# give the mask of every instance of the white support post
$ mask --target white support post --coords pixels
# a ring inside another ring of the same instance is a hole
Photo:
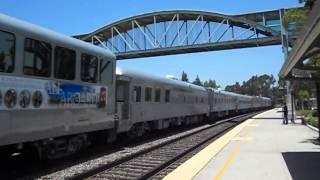
[[[150,29],[146,26],[145,25],[146,30],[150,33],[151,37],[155,40],[154,45],[154,47],[157,47],[157,43],[159,43],[156,38],[155,36]]]
[[[112,42],[111,41],[112,45],[112,52],[114,52],[114,32],[112,27],[111,30]]]
[[[119,36],[124,42],[125,43],[126,43],[128,47],[132,50],[134,50],[132,47],[126,40],[116,27],[115,26],[112,28],[116,31]]]
[[[235,38],[234,31],[234,26],[232,24],[231,26],[232,40],[236,39]]]
[[[170,45],[171,48],[174,42],[177,38],[178,37],[178,33],[176,33]],[[180,26],[178,32],[180,32],[186,22],[184,21]],[[180,39],[178,39],[178,45],[181,45]]]
[[[216,42],[219,42],[222,38],[228,31],[230,28],[229,21],[227,18],[227,24],[228,28],[226,28],[226,29],[218,39]]]
[[[157,46],[157,25],[156,16],[154,16],[154,45]]]
[[[156,47],[156,46],[152,40],[150,38],[145,32],[145,29],[142,29],[142,28],[136,20],[134,20],[135,23],[144,36],[144,39],[148,41],[155,49]],[[145,25],[144,27],[146,27]]]
[[[131,45],[134,49],[139,48],[137,49],[141,49],[139,45],[138,43],[137,45],[137,43],[129,33],[127,31],[126,35],[128,35],[126,36],[130,38],[132,42]],[[134,32],[134,29],[132,29],[132,32]]]
[[[219,30],[222,25],[223,23],[224,25],[224,23],[226,20],[227,19],[223,19],[219,24],[218,26],[208,38],[210,43],[211,39],[211,37],[215,35],[218,30]]]
[[[201,23],[203,26],[202,27],[200,33],[201,31],[200,37],[202,34],[202,38],[201,36],[202,40],[204,40],[203,35],[203,33],[202,33],[207,23],[207,21],[204,26],[203,23],[204,25],[204,18],[202,14],[201,19]]]
[[[211,35],[211,28],[210,25],[211,27],[209,20],[208,22],[208,37],[212,36]],[[209,38],[208,42],[211,43],[211,39]]]
[[[114,47],[115,51],[111,51],[114,52],[116,51],[119,52],[121,51],[114,46],[113,45],[108,39],[106,42],[107,45],[109,43],[111,46],[113,50]],[[106,45],[106,47],[107,47],[107,46]],[[109,48],[108,47],[108,49],[109,49]]]
[[[96,36],[94,36],[93,35],[92,40],[94,43],[94,39],[98,41],[103,47],[103,48],[108,49],[110,49]]]
[[[171,21],[168,26],[168,27],[165,28],[165,31],[162,35],[160,39],[159,44],[161,44],[164,39],[165,37],[166,39],[166,35],[172,24],[176,18],[177,15],[174,15]]]
[[[205,27],[208,23],[207,21],[202,27],[196,38],[194,40],[192,44],[193,46],[195,44],[198,39],[201,35]]]
[[[185,42],[191,32],[192,32],[195,25],[198,21],[199,21],[200,17],[199,15],[196,20],[192,25],[190,30],[186,35],[186,36],[182,42],[183,44]]]
[[[134,21],[131,21],[132,29],[132,41],[135,43],[133,44],[137,44],[135,40],[135,28]],[[139,48],[141,47],[137,46],[138,49],[141,49]]]
[[[177,30],[178,40],[177,40],[179,44],[180,40],[180,23],[179,14],[177,14]],[[174,43],[174,39],[171,45],[171,47],[173,43]]]

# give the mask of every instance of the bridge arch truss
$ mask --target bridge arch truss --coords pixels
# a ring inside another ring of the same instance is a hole
[[[269,23],[269,27],[265,16],[260,14],[259,19],[257,14],[249,16],[233,15],[226,15],[210,12],[186,10],[176,10],[172,11],[162,11],[135,16],[118,21],[98,29],[90,33],[74,36],[77,38],[109,49],[117,55],[117,59],[124,59],[155,56],[185,53],[229,49],[270,45],[281,44],[280,21],[278,20],[278,25],[273,27]],[[273,21],[279,19],[279,10],[274,12]]]

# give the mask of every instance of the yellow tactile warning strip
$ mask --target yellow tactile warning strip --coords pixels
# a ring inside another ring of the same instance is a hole
[[[238,134],[239,134],[244,127],[249,126],[254,123],[251,123],[255,120],[254,119],[250,119],[246,121],[237,126],[227,133],[218,139],[201,151],[181,165],[176,169],[163,178],[165,180],[174,180],[181,179],[185,180],[192,179],[218,152]],[[262,116],[269,111],[265,112],[255,116],[254,118],[256,118]],[[245,141],[238,141],[243,143]],[[241,145],[240,143],[239,148],[239,150]]]
[[[252,128],[256,126],[249,126],[252,124],[248,124],[247,127],[245,134],[243,137],[238,137],[239,139],[238,143],[236,145],[233,149],[230,155],[228,156],[226,161],[225,161],[220,169],[214,177],[213,179],[215,180],[219,180],[223,175],[230,165],[238,153],[239,153],[241,145],[244,144],[245,141],[249,141],[246,139],[253,139],[251,133]]]

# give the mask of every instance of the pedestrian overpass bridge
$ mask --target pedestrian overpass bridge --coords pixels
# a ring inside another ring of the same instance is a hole
[[[276,10],[235,15],[227,15],[219,13],[190,10],[176,10],[153,12],[135,16],[123,19],[102,27],[92,32],[74,36],[74,37],[109,49],[116,54],[118,60],[125,59],[166,55],[199,52],[220,50],[284,44],[290,44],[293,37],[294,39],[295,26],[289,27],[290,32],[284,32],[282,25],[282,19],[285,9]]]

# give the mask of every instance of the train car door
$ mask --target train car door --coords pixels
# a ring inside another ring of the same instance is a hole
[[[117,79],[116,88],[116,111],[118,115],[120,120],[127,120],[129,119],[130,105],[129,99],[130,85],[130,81],[128,78],[122,77],[120,81],[120,79]]]
[[[207,89],[208,93],[208,98],[209,110],[209,114],[211,114],[214,110],[214,91],[211,89]]]

